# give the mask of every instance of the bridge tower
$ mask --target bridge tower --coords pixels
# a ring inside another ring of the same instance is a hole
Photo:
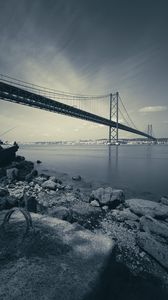
[[[110,94],[110,122],[111,120],[116,122],[116,127],[109,127],[109,144],[118,144],[118,105],[119,93],[117,92],[114,94]]]
[[[152,124],[148,124],[147,133],[148,135],[153,136],[153,131]]]

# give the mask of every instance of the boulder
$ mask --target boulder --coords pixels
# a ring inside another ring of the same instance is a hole
[[[49,179],[50,180],[48,180],[43,183],[42,182],[42,187],[50,190],[56,190],[56,188],[57,184],[53,181]]]
[[[41,164],[42,162],[39,160],[36,161],[37,164]]]
[[[150,216],[142,216],[140,220],[140,225],[141,229],[142,229],[147,232],[153,233],[162,237],[167,238],[168,238],[168,226],[157,220],[156,220]]]
[[[36,170],[32,170],[30,173],[25,176],[25,181],[30,182],[38,175],[38,171]]]
[[[99,207],[100,205],[98,201],[97,200],[93,200],[93,202],[92,200],[90,204],[94,207]]]
[[[68,191],[72,191],[73,190],[73,186],[71,185],[66,185],[64,188],[64,190],[68,192]]]
[[[122,190],[117,190],[110,188],[112,187],[108,187],[106,188],[99,188],[96,190],[92,191],[91,195],[90,196],[90,202],[94,200],[97,200],[101,206],[106,206],[107,204],[110,208],[114,208],[116,207],[121,203],[122,203],[125,198],[124,194]]]
[[[16,168],[17,168],[19,172],[18,175],[18,179],[21,180],[25,180],[26,175],[30,174],[34,167],[34,163],[30,161],[21,161],[19,164],[18,162]]]
[[[147,200],[141,199],[130,199],[125,201],[126,206],[130,208],[131,211],[139,216],[143,216],[147,215],[160,219],[164,219],[168,218],[168,206],[164,205],[163,204]]]
[[[11,169],[7,169],[6,172],[8,180],[11,182],[17,178],[18,176],[18,169],[16,168],[9,168]]]
[[[149,233],[143,232],[139,232],[137,235],[137,242],[141,249],[142,249],[145,251],[161,264],[164,268],[168,269],[168,247],[155,240]]]
[[[129,208],[125,208],[127,209],[123,209],[122,211],[116,209],[111,212],[112,215],[116,221],[122,222],[127,220],[132,221],[139,221],[139,217],[135,214],[131,212]]]
[[[161,197],[160,203],[161,202],[163,204],[168,206],[168,197],[167,196]]]

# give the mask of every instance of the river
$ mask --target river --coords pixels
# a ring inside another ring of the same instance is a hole
[[[134,196],[149,199],[153,198],[157,200],[164,195],[168,195],[168,145],[122,145],[118,146],[96,145],[66,145],[48,144],[44,145],[34,144],[32,145],[21,145],[18,154],[23,155],[28,160],[34,161],[41,160],[42,164],[36,167],[41,171],[44,172],[48,169],[50,173],[54,174],[55,171],[68,173],[71,175],[76,175],[80,174],[85,180],[89,181],[93,180],[117,188],[121,188],[125,190],[127,197]]]

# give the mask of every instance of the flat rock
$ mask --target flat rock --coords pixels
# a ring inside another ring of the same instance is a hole
[[[168,246],[166,246],[160,243],[153,238],[149,233],[143,232],[139,232],[137,235],[137,242],[140,247],[149,254],[156,260],[165,268],[168,269]]]
[[[126,220],[137,221],[139,221],[139,217],[135,214],[131,212],[129,208],[125,208],[127,209],[123,209],[122,211],[116,209],[111,211],[112,216],[118,221],[122,222]]]
[[[155,218],[162,219],[166,219],[168,216],[168,206],[164,205],[163,204],[147,200],[141,199],[130,199],[125,201],[126,206],[128,206],[131,211],[139,216],[148,215],[149,215]]]
[[[20,249],[21,253],[20,257],[11,261],[6,258],[5,254],[0,253],[3,263],[0,269],[0,280],[1,284],[0,295],[0,299],[6,300],[13,299],[21,300],[34,299],[38,300],[45,299],[50,300],[54,299],[65,300],[81,300],[94,289],[98,279],[106,265],[107,261],[111,255],[114,248],[114,242],[110,239],[101,234],[95,234],[78,226],[56,218],[46,217],[36,214],[32,214],[33,222],[38,234],[33,235],[23,241]],[[20,230],[23,226],[23,220],[22,223],[18,214],[12,221],[12,228]],[[2,241],[0,240],[1,251],[2,249]],[[10,251],[16,251],[14,247]]]
[[[142,229],[147,232],[150,232],[163,237],[166,238],[168,238],[168,226],[159,221],[155,219],[150,216],[143,216],[142,218],[141,216],[140,223],[141,229]]]

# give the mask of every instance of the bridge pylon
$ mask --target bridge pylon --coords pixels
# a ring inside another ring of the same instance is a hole
[[[116,127],[109,127],[109,144],[118,144],[118,109],[119,111],[118,106],[119,93],[117,92],[114,94],[110,94],[110,121],[115,121],[116,123]]]

